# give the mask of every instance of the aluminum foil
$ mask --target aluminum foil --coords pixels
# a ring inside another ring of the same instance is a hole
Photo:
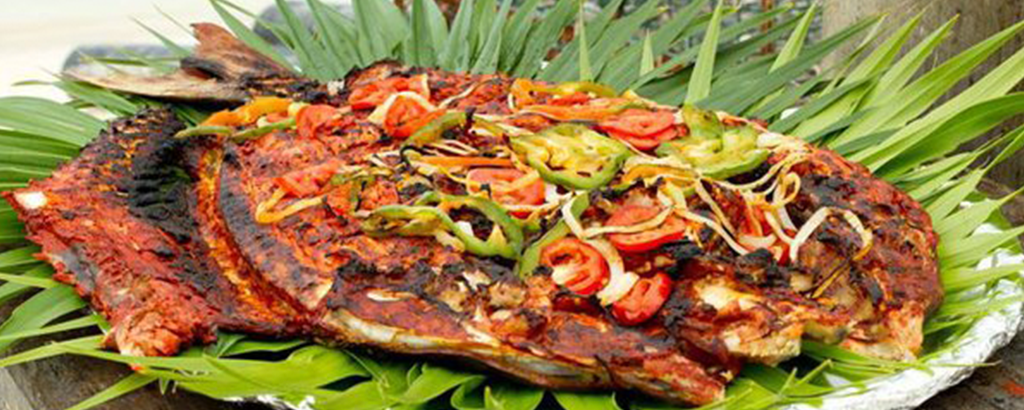
[[[929,372],[913,369],[878,377],[862,387],[842,389],[825,396],[820,406],[797,404],[786,406],[785,410],[891,410],[916,408],[940,392],[955,385],[969,377],[976,368],[970,364],[985,363],[996,351],[1005,346],[1024,328],[1024,303],[1019,302],[980,319],[956,347],[928,361]],[[1024,295],[1024,288],[1015,282],[1003,280],[985,292],[985,299],[994,300]],[[1001,250],[978,263],[977,269],[1024,263],[1024,255]],[[272,396],[260,396],[243,400],[263,403],[272,408],[287,410],[316,410],[315,403],[309,399],[295,406]],[[987,224],[980,227],[976,233],[993,233],[1001,231],[997,226]],[[847,382],[841,379],[830,379],[835,386]]]

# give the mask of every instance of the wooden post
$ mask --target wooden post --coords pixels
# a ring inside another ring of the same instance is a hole
[[[823,28],[825,37],[839,31],[862,18],[879,14],[889,15],[884,25],[889,33],[919,13],[923,13],[922,21],[908,44],[915,44],[953,17],[959,15],[959,20],[948,38],[934,53],[932,61],[926,63],[926,67],[932,67],[1004,29],[1024,19],[1024,0],[826,0],[823,4]],[[991,70],[1024,46],[1024,35],[1018,35],[953,89],[953,93],[958,93],[976,82]],[[1010,187],[1024,186],[1024,152],[998,166],[990,175],[996,181]],[[978,145],[995,135],[1002,135],[1024,123],[1024,118],[1005,124],[990,135],[968,144],[971,148]],[[829,60],[833,62],[848,54],[857,44],[852,44],[841,50]],[[1024,90],[1024,86],[1019,86],[1017,90]],[[911,49],[905,46],[904,51]]]

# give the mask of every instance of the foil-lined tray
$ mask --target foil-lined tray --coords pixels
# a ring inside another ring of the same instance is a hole
[[[928,361],[928,371],[911,369],[874,379],[860,386],[843,389],[822,397],[822,403],[818,406],[796,403],[783,408],[789,410],[895,410],[916,408],[938,393],[955,385],[969,377],[977,367],[971,365],[984,363],[998,350],[1010,343],[1017,334],[1024,329],[1024,302],[1019,302],[981,318],[960,341],[959,345]],[[985,299],[994,300],[1024,296],[1024,287],[1017,282],[1004,280],[987,290],[979,288],[978,292],[985,291]],[[977,270],[1024,263],[1024,254],[1000,250],[978,263]],[[240,400],[263,403],[272,408],[286,410],[316,410],[315,403],[310,399],[296,405],[272,396],[260,396]],[[994,225],[984,224],[975,233],[997,233],[1003,231]],[[841,379],[829,379],[836,386],[847,382]]]

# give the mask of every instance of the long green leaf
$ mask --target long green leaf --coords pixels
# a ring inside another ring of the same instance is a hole
[[[469,43],[473,12],[474,8],[474,0],[466,0],[460,2],[458,11],[452,25],[444,50],[441,54],[440,65],[444,69],[452,71],[456,71],[465,66],[460,62],[468,60],[468,51],[465,46]]]
[[[471,72],[476,73],[492,73],[497,70],[499,59],[504,25],[511,6],[512,0],[504,0],[497,14],[492,23],[493,25],[488,35],[483,47],[483,51],[480,55],[472,68]]]
[[[951,152],[959,146],[988,131],[1014,117],[1024,113],[1024,93],[1015,93],[1009,95],[993,98],[974,105],[956,113],[948,118],[944,123],[935,128],[934,132],[924,137],[921,142],[907,149],[889,161],[881,172],[887,175],[901,175],[929,160],[943,156]]]
[[[980,43],[952,58],[906,87],[893,98],[891,103],[877,107],[868,115],[853,125],[835,141],[840,142],[849,141],[877,130],[879,126],[900,127],[908,123],[933,105],[936,100],[1014,36],[1018,32],[1024,28],[1024,23],[1020,23]],[[976,98],[976,91],[969,94],[965,92],[904,129],[886,143],[857,155],[854,159],[860,161],[868,160],[882,152],[900,153],[899,149],[893,149],[895,145],[905,143],[916,143],[914,135],[943,119],[970,99]],[[1019,58],[1011,58],[980,82],[970,88],[985,89],[991,87],[989,83],[1006,76],[1002,72],[1012,71],[1013,66],[1019,64]],[[882,159],[886,155],[877,155],[876,161]],[[989,93],[992,97],[1003,93]]]
[[[713,73],[717,51],[719,34],[721,30],[721,23],[724,11],[724,1],[716,6],[715,10],[699,52],[695,68],[690,78],[686,99],[686,104],[694,104],[705,99],[710,95]]]
[[[224,0],[209,0],[212,6],[222,20],[235,35],[240,40],[261,54],[270,58],[284,67],[294,69],[290,62],[278,52],[268,43],[260,37],[226,9],[223,4]]]
[[[516,67],[512,72],[513,76],[530,78],[534,77],[540,69],[542,60],[547,52],[557,43],[561,30],[571,23],[578,10],[574,1],[563,0],[556,3],[555,7],[548,13],[539,26],[531,32],[530,37],[525,47],[522,57]]]
[[[773,71],[792,61],[799,56],[803,48],[812,23],[816,15],[819,6],[817,1],[814,1],[802,17],[797,27],[778,54],[772,65],[770,71]]]
[[[583,393],[567,391],[555,391],[554,396],[559,404],[566,410],[621,410],[615,399],[615,395],[607,393]]]
[[[63,286],[57,286],[45,290],[33,296],[16,308],[0,328],[0,337],[41,328],[48,323],[74,311],[86,306],[85,302],[80,299],[71,287]],[[0,341],[0,352],[4,351],[13,344],[16,340]]]
[[[106,389],[68,409],[69,410],[86,410],[109,402],[115,399],[142,388],[156,381],[157,377],[134,373],[120,380]]]
[[[541,0],[527,0],[522,3],[512,15],[504,30],[499,61],[499,70],[503,72],[511,72],[523,54],[528,34],[530,33],[531,28],[535,27],[531,20]]]

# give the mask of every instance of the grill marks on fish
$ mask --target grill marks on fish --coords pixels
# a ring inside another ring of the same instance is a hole
[[[191,177],[183,168],[165,172],[160,156],[183,158],[192,154],[177,151],[181,147],[171,137],[183,127],[168,110],[148,110],[133,117],[115,122],[81,153],[79,157],[57,170],[50,179],[32,182],[27,188],[5,195],[25,221],[29,239],[43,246],[41,256],[56,267],[55,279],[71,285],[111,322],[112,328],[107,339],[108,345],[130,355],[169,355],[194,342],[213,342],[217,328],[243,328],[252,323],[261,323],[260,328],[271,334],[284,333],[285,325],[250,317],[259,304],[245,301],[227,281],[209,255],[210,250],[199,236],[195,216],[196,197],[189,188]],[[14,198],[28,192],[42,193],[46,199],[45,206],[27,210]]]

